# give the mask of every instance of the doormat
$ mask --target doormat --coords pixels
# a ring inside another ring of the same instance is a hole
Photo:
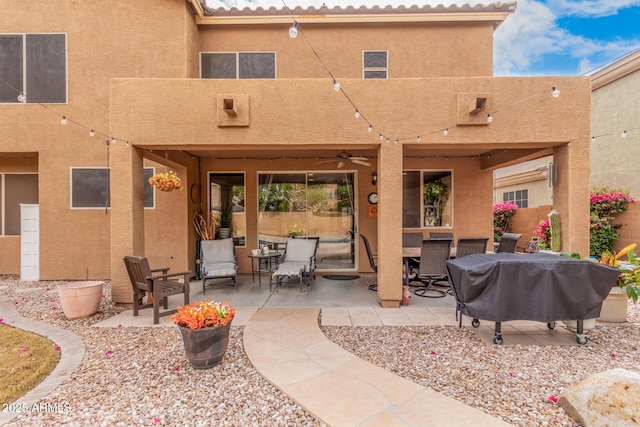
[[[322,277],[327,279],[334,280],[353,280],[358,279],[361,277],[358,275],[323,275]]]

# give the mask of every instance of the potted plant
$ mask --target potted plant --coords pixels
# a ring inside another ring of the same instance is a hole
[[[102,298],[103,286],[103,281],[79,281],[77,282],[68,282],[64,284],[58,285],[58,289],[61,306],[66,317],[72,319],[91,315],[97,312]]]
[[[220,238],[227,238],[231,236],[232,218],[232,206],[224,206],[220,212],[220,225],[218,230],[218,234]]]
[[[622,323],[626,321],[628,300],[631,299],[636,303],[640,294],[640,261],[637,257],[635,251],[637,244],[632,244],[627,246],[617,253],[608,250],[603,253],[600,260],[601,263],[617,267],[620,271],[618,278],[610,293],[603,303],[601,314],[599,319],[606,322]],[[626,255],[627,260],[623,260]]]
[[[169,317],[177,325],[182,335],[186,355],[192,365],[196,369],[206,369],[216,366],[222,361],[228,345],[231,323],[237,311],[228,302],[215,302],[209,299],[205,301],[199,301],[177,308],[177,312]]]
[[[441,214],[442,204],[448,199],[448,186],[440,179],[424,184],[423,195],[425,207],[425,216],[432,218],[432,213],[431,209],[435,209],[435,218],[428,220],[425,219],[425,225],[441,226]],[[428,207],[433,205],[433,208]]]
[[[217,228],[221,225],[220,216],[218,211],[213,211],[208,215],[204,215],[197,213],[194,216],[193,222],[195,230],[201,240],[214,240],[215,238]]]
[[[171,170],[166,173],[158,173],[154,175],[148,180],[150,185],[154,186],[159,190],[164,192],[177,191],[181,191],[183,187],[182,183],[179,177]]]

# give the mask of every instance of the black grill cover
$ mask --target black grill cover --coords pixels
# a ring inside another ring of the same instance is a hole
[[[474,318],[497,322],[513,320],[530,320],[544,322],[551,322],[557,320],[579,320],[598,317],[604,300],[615,283],[619,273],[617,268],[586,260],[581,260],[542,253],[529,254],[498,253],[472,255],[446,261],[449,280],[462,313]]]

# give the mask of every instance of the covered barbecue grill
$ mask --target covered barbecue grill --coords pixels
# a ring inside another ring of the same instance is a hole
[[[458,312],[473,318],[473,326],[477,327],[481,319],[495,322],[494,344],[502,344],[501,322],[513,320],[528,320],[546,322],[551,329],[555,326],[555,321],[561,319],[578,320],[577,336],[578,343],[585,344],[587,340],[583,333],[583,320],[598,317],[604,300],[615,283],[619,273],[619,269],[595,262],[541,253],[529,254],[498,253],[494,254],[475,254],[447,261],[448,277],[456,299]]]

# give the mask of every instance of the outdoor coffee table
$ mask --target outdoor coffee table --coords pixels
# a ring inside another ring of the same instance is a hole
[[[257,272],[260,287],[261,285],[261,276],[265,274],[270,274],[277,270],[279,264],[281,253],[277,251],[270,251],[267,253],[260,252],[257,256],[250,252],[247,257],[251,258],[252,274],[252,281],[255,281],[255,276]],[[257,269],[255,268],[257,263]]]

